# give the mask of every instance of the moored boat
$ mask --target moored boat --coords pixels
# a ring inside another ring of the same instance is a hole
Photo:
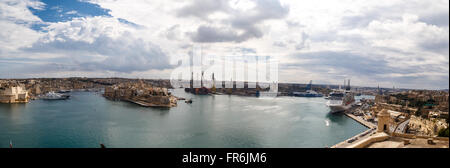
[[[346,88],[347,89],[343,90],[339,89],[334,91],[329,95],[327,105],[330,109],[331,110],[330,113],[336,113],[345,111],[351,108],[355,103],[354,92],[353,94],[350,90],[350,79]]]
[[[47,100],[65,100],[70,98],[70,95],[63,94],[52,92],[50,92],[42,96],[40,96],[40,99]]]

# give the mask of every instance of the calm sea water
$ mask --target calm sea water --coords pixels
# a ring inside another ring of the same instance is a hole
[[[353,120],[343,115],[333,115],[329,114],[323,98],[298,98],[294,97],[260,98],[223,95],[209,96],[199,96],[188,94],[181,90],[177,89],[172,92],[179,97],[193,98],[194,104],[187,104],[180,100],[177,107],[169,109],[162,109],[146,108],[125,102],[115,102],[104,99],[99,93],[87,92],[73,92],[70,100],[60,101],[51,101],[37,100],[27,104],[0,104],[0,147],[9,147],[10,139],[16,148],[27,147],[50,148],[83,148],[98,147],[101,142],[108,147],[129,148],[151,148],[166,147],[173,148],[182,147],[193,148],[228,147],[250,148],[257,147],[270,148],[287,147],[291,148],[316,147],[321,148],[333,145],[367,129]]]

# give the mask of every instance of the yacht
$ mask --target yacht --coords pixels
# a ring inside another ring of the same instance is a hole
[[[65,100],[69,98],[70,96],[71,95],[67,95],[53,92],[50,92],[40,97],[41,99],[46,100]]]
[[[66,93],[70,93],[72,91],[68,90],[61,90],[56,93],[62,93],[60,94]]]

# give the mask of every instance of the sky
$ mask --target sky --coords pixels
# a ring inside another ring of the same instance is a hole
[[[311,80],[321,84],[341,84],[346,79],[351,79],[353,85],[376,87],[426,89],[449,89],[449,0],[380,0],[376,1],[358,0],[327,0],[305,1],[279,0],[150,0],[0,0],[0,78],[69,77],[118,77],[168,79],[180,60],[191,54],[193,46],[200,46],[206,54],[225,56],[234,55],[248,55],[269,56],[278,59],[278,78],[280,82],[307,83]]]

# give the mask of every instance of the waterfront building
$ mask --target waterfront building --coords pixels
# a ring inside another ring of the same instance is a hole
[[[11,86],[7,87],[4,87],[0,88],[0,103],[25,103],[29,101],[29,97],[28,92],[24,87],[20,86]]]
[[[34,95],[39,95],[43,92],[41,92],[41,88],[39,84],[38,84],[34,85],[34,86],[31,90],[30,88],[31,92],[29,93],[32,93]]]
[[[176,106],[177,102],[177,98],[171,95],[166,88],[155,87],[151,85],[147,85],[142,82],[138,83],[126,83],[105,87],[104,97],[111,100],[120,101],[126,101],[138,104],[142,106],[149,107],[172,107]]]

